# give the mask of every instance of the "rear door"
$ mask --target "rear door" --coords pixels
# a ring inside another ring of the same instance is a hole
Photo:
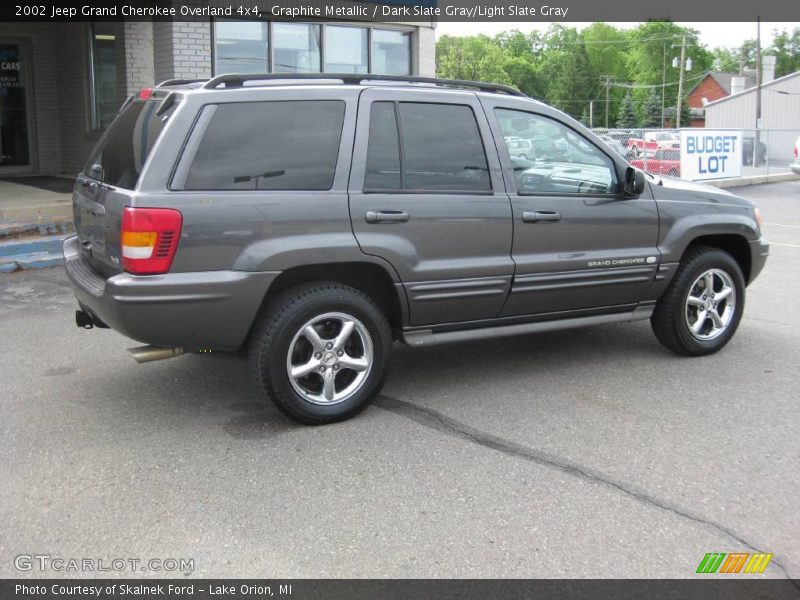
[[[148,157],[164,126],[165,115],[156,115],[156,110],[162,99],[132,101],[112,123],[96,147],[85,169],[77,177],[73,195],[73,207],[75,228],[85,254],[95,268],[106,275],[121,272],[120,247],[120,237],[123,209],[129,202]]]
[[[488,124],[476,96],[470,92],[381,89],[366,89],[360,96],[355,147],[349,187],[350,210],[353,229],[362,251],[385,259],[394,266],[407,292],[412,326],[493,318],[501,309],[509,290],[514,267],[511,257],[512,224],[510,206]]]
[[[648,188],[640,197],[630,198],[618,194],[621,170],[608,153],[570,124],[558,118],[556,112],[525,101],[500,100],[482,95],[496,140],[503,140],[511,135],[550,140],[531,161],[513,160],[505,147],[499,148],[513,207],[514,229],[513,255],[516,271],[510,296],[500,316],[559,313],[629,305],[639,301],[652,283],[658,264],[658,212]]]

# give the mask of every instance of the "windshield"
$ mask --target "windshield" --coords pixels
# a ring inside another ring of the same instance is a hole
[[[159,100],[133,101],[114,120],[96,148],[84,171],[86,175],[101,182],[132,190],[136,185],[140,174],[151,150],[163,129],[166,116],[156,116],[156,110],[160,103]]]

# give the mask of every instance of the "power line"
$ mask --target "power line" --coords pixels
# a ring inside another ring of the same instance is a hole
[[[610,84],[614,87],[629,89],[653,89],[664,88],[677,85],[680,83],[677,81],[661,84],[643,84],[617,83]],[[696,76],[684,79],[684,83],[704,78],[709,72],[704,72]],[[719,68],[723,70],[730,67],[736,63],[733,61]],[[600,80],[602,83],[602,78]]]

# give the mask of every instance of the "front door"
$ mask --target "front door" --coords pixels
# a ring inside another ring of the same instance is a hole
[[[474,92],[459,92],[367,89],[360,95],[356,138],[349,190],[351,220],[358,243],[365,253],[385,258],[397,271],[408,297],[411,326],[495,318],[505,302],[513,275],[511,210],[487,120]]]
[[[0,174],[23,173],[31,170],[30,124],[28,107],[30,90],[28,85],[30,64],[26,46],[21,43],[0,42]]]
[[[517,107],[507,102],[484,100],[495,136],[502,141],[501,156],[510,190],[514,221],[513,257],[516,263],[516,271],[510,296],[500,316],[512,316],[550,313],[561,316],[600,309],[616,310],[641,301],[654,278],[660,257],[657,249],[658,221],[657,208],[648,188],[639,198],[624,197],[619,192],[619,170],[615,159],[555,114],[533,112],[529,106]],[[513,155],[520,139],[531,149],[526,159]]]

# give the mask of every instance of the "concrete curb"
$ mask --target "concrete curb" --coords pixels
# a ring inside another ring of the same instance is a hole
[[[727,179],[714,181],[701,182],[715,187],[722,188],[741,187],[746,186],[789,181],[800,180],[800,176],[793,173],[779,173],[781,174],[761,175],[731,179]]]
[[[10,273],[16,271],[51,267],[63,264],[62,246],[66,235],[56,236],[31,237],[12,240],[0,243],[0,273]]]

